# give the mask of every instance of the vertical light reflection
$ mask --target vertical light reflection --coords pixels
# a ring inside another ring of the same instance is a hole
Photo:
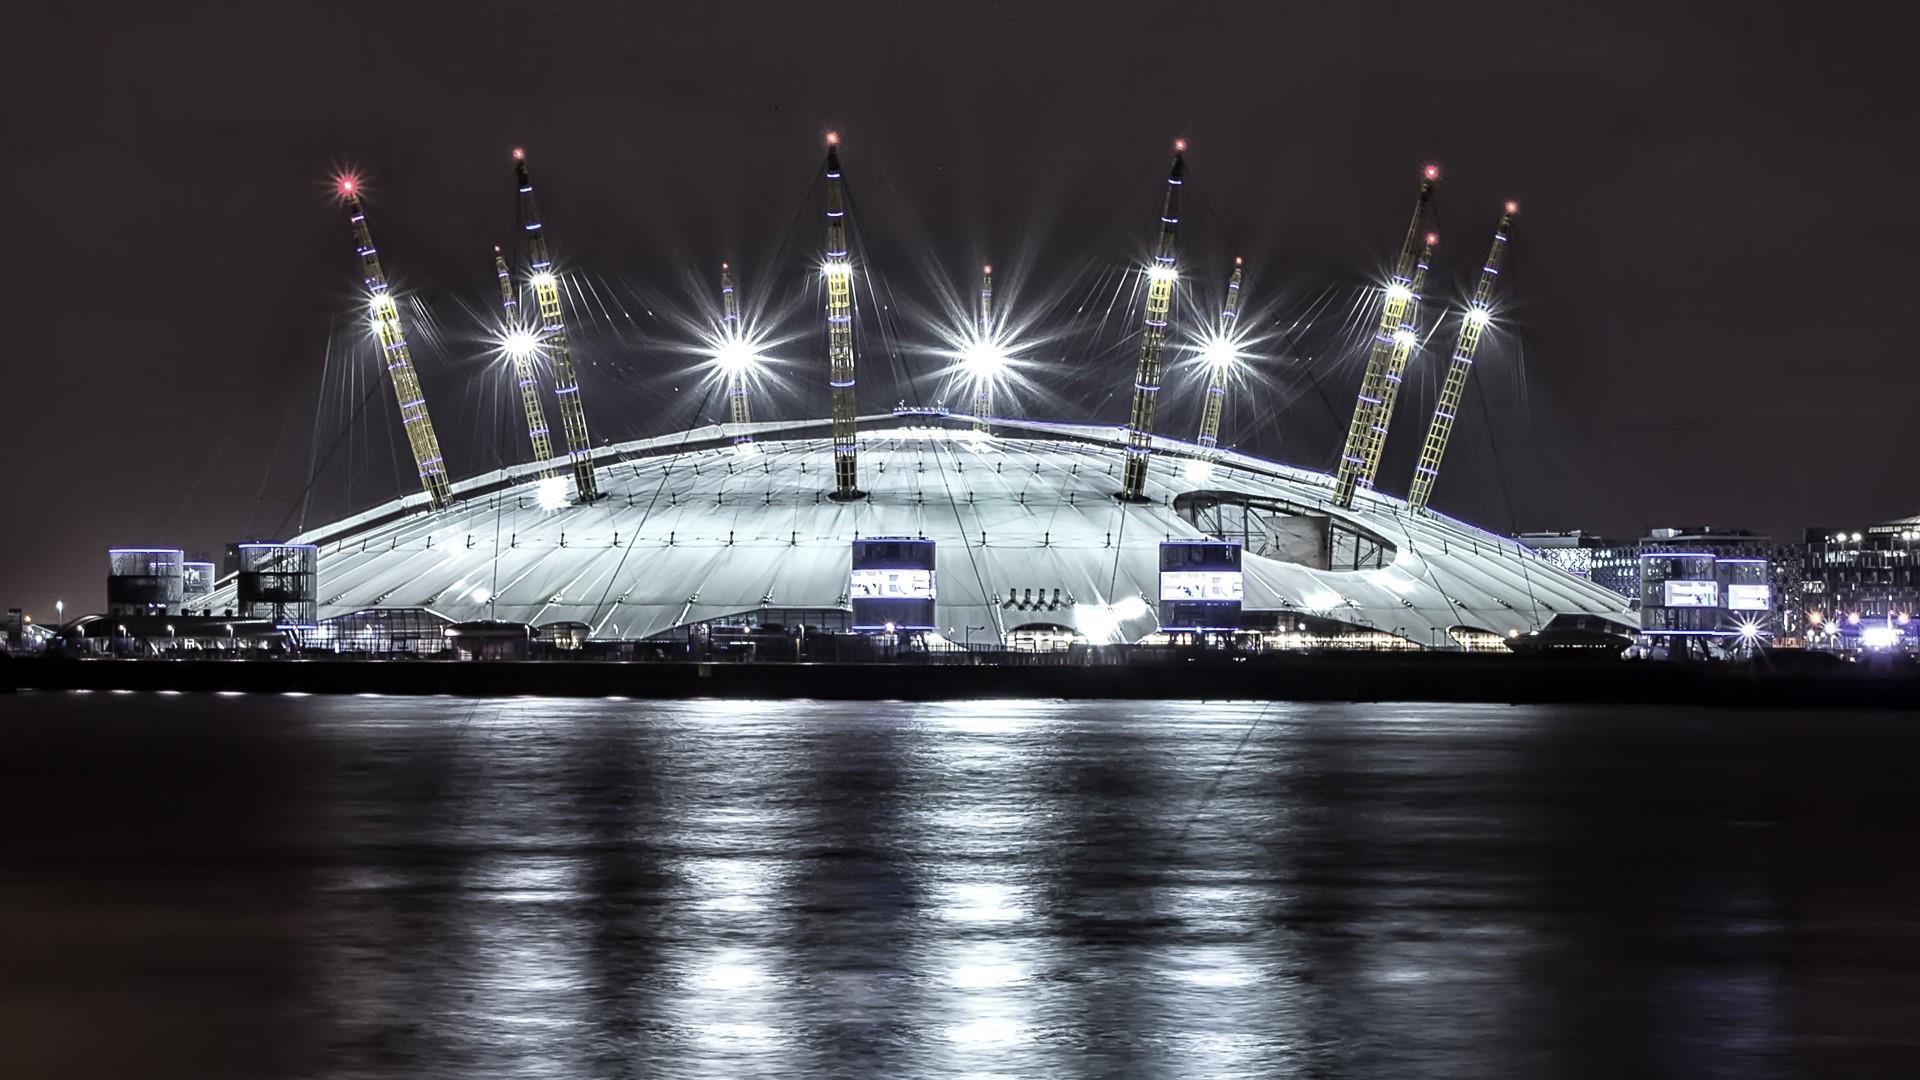
[[[927,1066],[941,1075],[1032,1075],[1042,1029],[1040,1019],[1054,993],[1035,973],[1058,961],[1050,957],[1054,939],[1042,916],[1049,885],[1043,876],[1044,861],[1034,858],[1048,815],[1046,797],[1034,775],[1034,757],[1056,734],[1046,706],[1029,701],[991,701],[928,705],[914,718],[917,795],[909,827],[915,849],[938,853],[927,865],[927,914],[919,954],[912,963],[929,978],[929,1026],[937,1037]]]
[[[794,976],[777,918],[796,874],[796,811],[777,762],[793,730],[778,707],[764,702],[698,702],[676,711],[683,725],[674,733],[673,817],[662,823],[667,854],[661,862],[672,892],[659,933],[663,947],[658,968],[667,1040],[659,1048],[668,1060],[683,1063],[689,1075],[734,1076],[778,1075],[797,1052],[801,1028],[796,1011]]]

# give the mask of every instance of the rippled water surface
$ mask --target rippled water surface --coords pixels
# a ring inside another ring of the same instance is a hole
[[[1920,1076],[1920,788],[1910,717],[1496,707],[987,702],[924,705],[22,694],[0,699],[0,1077],[1158,1077]]]

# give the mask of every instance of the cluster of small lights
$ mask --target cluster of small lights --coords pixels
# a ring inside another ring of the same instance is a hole
[[[822,261],[821,271],[824,276],[831,277],[846,277],[851,275],[852,269],[848,261],[840,259],[830,259]]]

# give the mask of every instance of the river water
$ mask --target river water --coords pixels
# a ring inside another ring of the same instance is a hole
[[[1920,1076],[1920,799],[1912,718],[1881,715],[1415,705],[986,702],[902,704],[23,693],[0,699],[0,1076],[15,1077],[1519,1077]]]

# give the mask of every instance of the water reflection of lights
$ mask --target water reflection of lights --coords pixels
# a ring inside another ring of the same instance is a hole
[[[749,950],[736,948],[723,950],[704,959],[689,982],[697,988],[725,992],[735,992],[763,985],[769,981],[767,973],[754,960],[755,954]]]
[[[988,882],[944,883],[935,886],[936,910],[941,917],[955,921],[973,923],[993,923],[1017,921],[1030,914],[1018,904],[1019,891],[1004,884]]]
[[[1030,1029],[1026,1024],[1004,1017],[988,1017],[950,1026],[946,1032],[948,1038],[955,1043],[978,1045],[1004,1046],[1026,1041],[1030,1038]]]

